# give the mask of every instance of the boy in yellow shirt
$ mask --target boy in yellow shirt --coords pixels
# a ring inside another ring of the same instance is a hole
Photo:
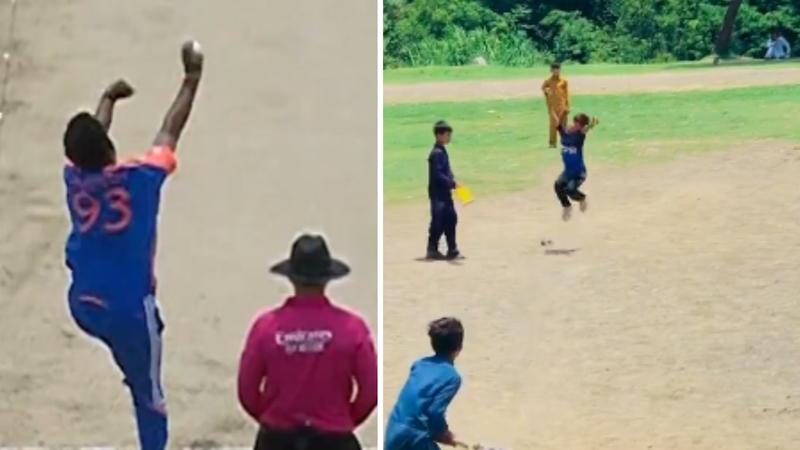
[[[568,86],[567,80],[561,76],[561,67],[559,63],[554,63],[550,65],[551,72],[551,76],[544,81],[542,85],[542,90],[545,96],[546,104],[548,109],[549,125],[549,146],[554,149],[557,144],[558,129],[559,123],[565,121],[570,109],[570,104]]]

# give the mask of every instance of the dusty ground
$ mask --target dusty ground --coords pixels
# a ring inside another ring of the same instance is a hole
[[[567,75],[572,93],[593,94],[680,91],[702,89],[716,90],[747,86],[797,84],[800,80],[800,67],[782,67],[777,63],[774,68],[753,68],[731,67],[663,72],[622,76],[617,75],[575,76]],[[512,79],[502,80],[428,83],[416,84],[393,84],[384,86],[384,100],[385,104],[400,103],[413,103],[437,101],[460,101],[489,99],[520,98],[540,96],[541,79]]]
[[[723,153],[682,158],[675,162],[628,169],[592,168],[585,188],[591,202],[589,211],[565,224],[560,220],[560,208],[548,185],[527,192],[482,199],[461,209],[460,244],[468,259],[459,264],[417,262],[424,249],[428,210],[424,204],[393,206],[385,211],[385,412],[389,410],[412,360],[429,352],[424,328],[429,320],[446,314],[462,318],[467,330],[465,351],[457,364],[466,380],[449,416],[455,433],[467,441],[482,440],[516,449],[588,450],[664,449],[787,450],[800,448],[800,396],[796,390],[800,379],[800,312],[796,306],[800,287],[800,195],[795,187],[800,164],[800,144],[763,140]],[[552,247],[541,247],[542,239],[552,239]]]
[[[61,135],[66,119],[80,107],[92,107],[105,84],[124,74],[138,89],[137,97],[118,108],[113,132],[121,151],[133,152],[146,149],[178,85],[181,73],[177,50],[183,37],[191,35],[202,41],[207,53],[206,75],[195,112],[180,147],[180,170],[165,189],[159,240],[159,300],[167,323],[164,374],[171,418],[172,443],[175,448],[200,440],[232,445],[250,445],[254,428],[238,409],[235,393],[235,368],[243,338],[253,313],[281,299],[287,287],[267,275],[267,265],[286,254],[296,232],[303,229],[326,231],[334,250],[352,263],[354,276],[334,289],[335,298],[360,311],[376,325],[376,103],[377,81],[375,6],[329,0],[313,2],[239,1],[234,9],[219,1],[16,0],[18,6],[6,118],[0,138],[0,400],[0,445],[132,445],[136,442],[129,397],[105,350],[82,336],[66,312],[63,246],[67,226],[60,175],[62,160]],[[0,45],[6,49],[10,2],[0,0]],[[361,429],[366,444],[376,443],[376,421]]]

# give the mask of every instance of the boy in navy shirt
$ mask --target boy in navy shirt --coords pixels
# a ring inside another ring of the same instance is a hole
[[[453,129],[448,123],[442,120],[435,123],[433,128],[435,139],[435,144],[429,155],[428,161],[429,175],[428,189],[431,212],[431,218],[426,255],[427,260],[440,260],[444,259],[453,260],[463,258],[456,243],[456,229],[458,218],[451,191],[458,186],[450,166],[449,157],[445,146],[450,142]],[[446,239],[448,250],[446,255],[441,254],[438,249],[442,234]]]
[[[419,359],[413,364],[407,381],[399,395],[386,427],[385,450],[439,450],[438,442],[449,446],[464,446],[457,442],[446,421],[445,414],[448,406],[460,388],[461,377],[453,365],[463,346],[464,328],[456,318],[442,318],[430,323],[428,332],[435,355]]]
[[[586,199],[586,195],[578,189],[586,179],[586,169],[583,157],[583,148],[587,133],[600,122],[595,118],[589,118],[586,114],[580,113],[575,116],[572,125],[566,129],[563,122],[559,124],[558,131],[560,135],[562,148],[561,153],[564,169],[556,181],[554,186],[556,194],[563,208],[562,219],[567,222],[571,217],[572,211],[571,200],[578,201],[582,212],[586,210],[588,205]]]

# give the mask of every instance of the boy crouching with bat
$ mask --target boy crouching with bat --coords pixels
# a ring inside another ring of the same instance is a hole
[[[437,450],[439,443],[451,446],[462,446],[449,429],[445,416],[447,408],[461,386],[461,377],[453,363],[460,353],[463,345],[464,330],[462,324],[456,318],[442,318],[430,323],[428,333],[435,354],[418,360],[412,365],[410,373],[391,414],[386,429],[385,450]]]

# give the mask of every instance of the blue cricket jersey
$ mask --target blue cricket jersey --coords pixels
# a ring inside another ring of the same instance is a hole
[[[174,152],[167,147],[155,147],[143,157],[97,171],[85,171],[70,165],[64,167],[66,198],[71,220],[71,229],[65,246],[66,262],[72,276],[70,295],[101,303],[111,309],[139,309],[144,298],[155,291],[154,263],[157,222],[161,188],[168,175],[174,171],[176,164]]]
[[[559,125],[558,129],[560,135],[562,148],[561,155],[564,166],[564,172],[570,177],[576,177],[585,176],[586,170],[583,155],[583,148],[586,136],[584,133],[579,130],[569,131],[563,125]]]
[[[413,364],[407,381],[401,391],[389,419],[386,429],[385,450],[424,449],[437,448],[433,440],[449,430],[445,416],[447,408],[461,386],[461,378],[450,359],[437,356],[421,358]]]

